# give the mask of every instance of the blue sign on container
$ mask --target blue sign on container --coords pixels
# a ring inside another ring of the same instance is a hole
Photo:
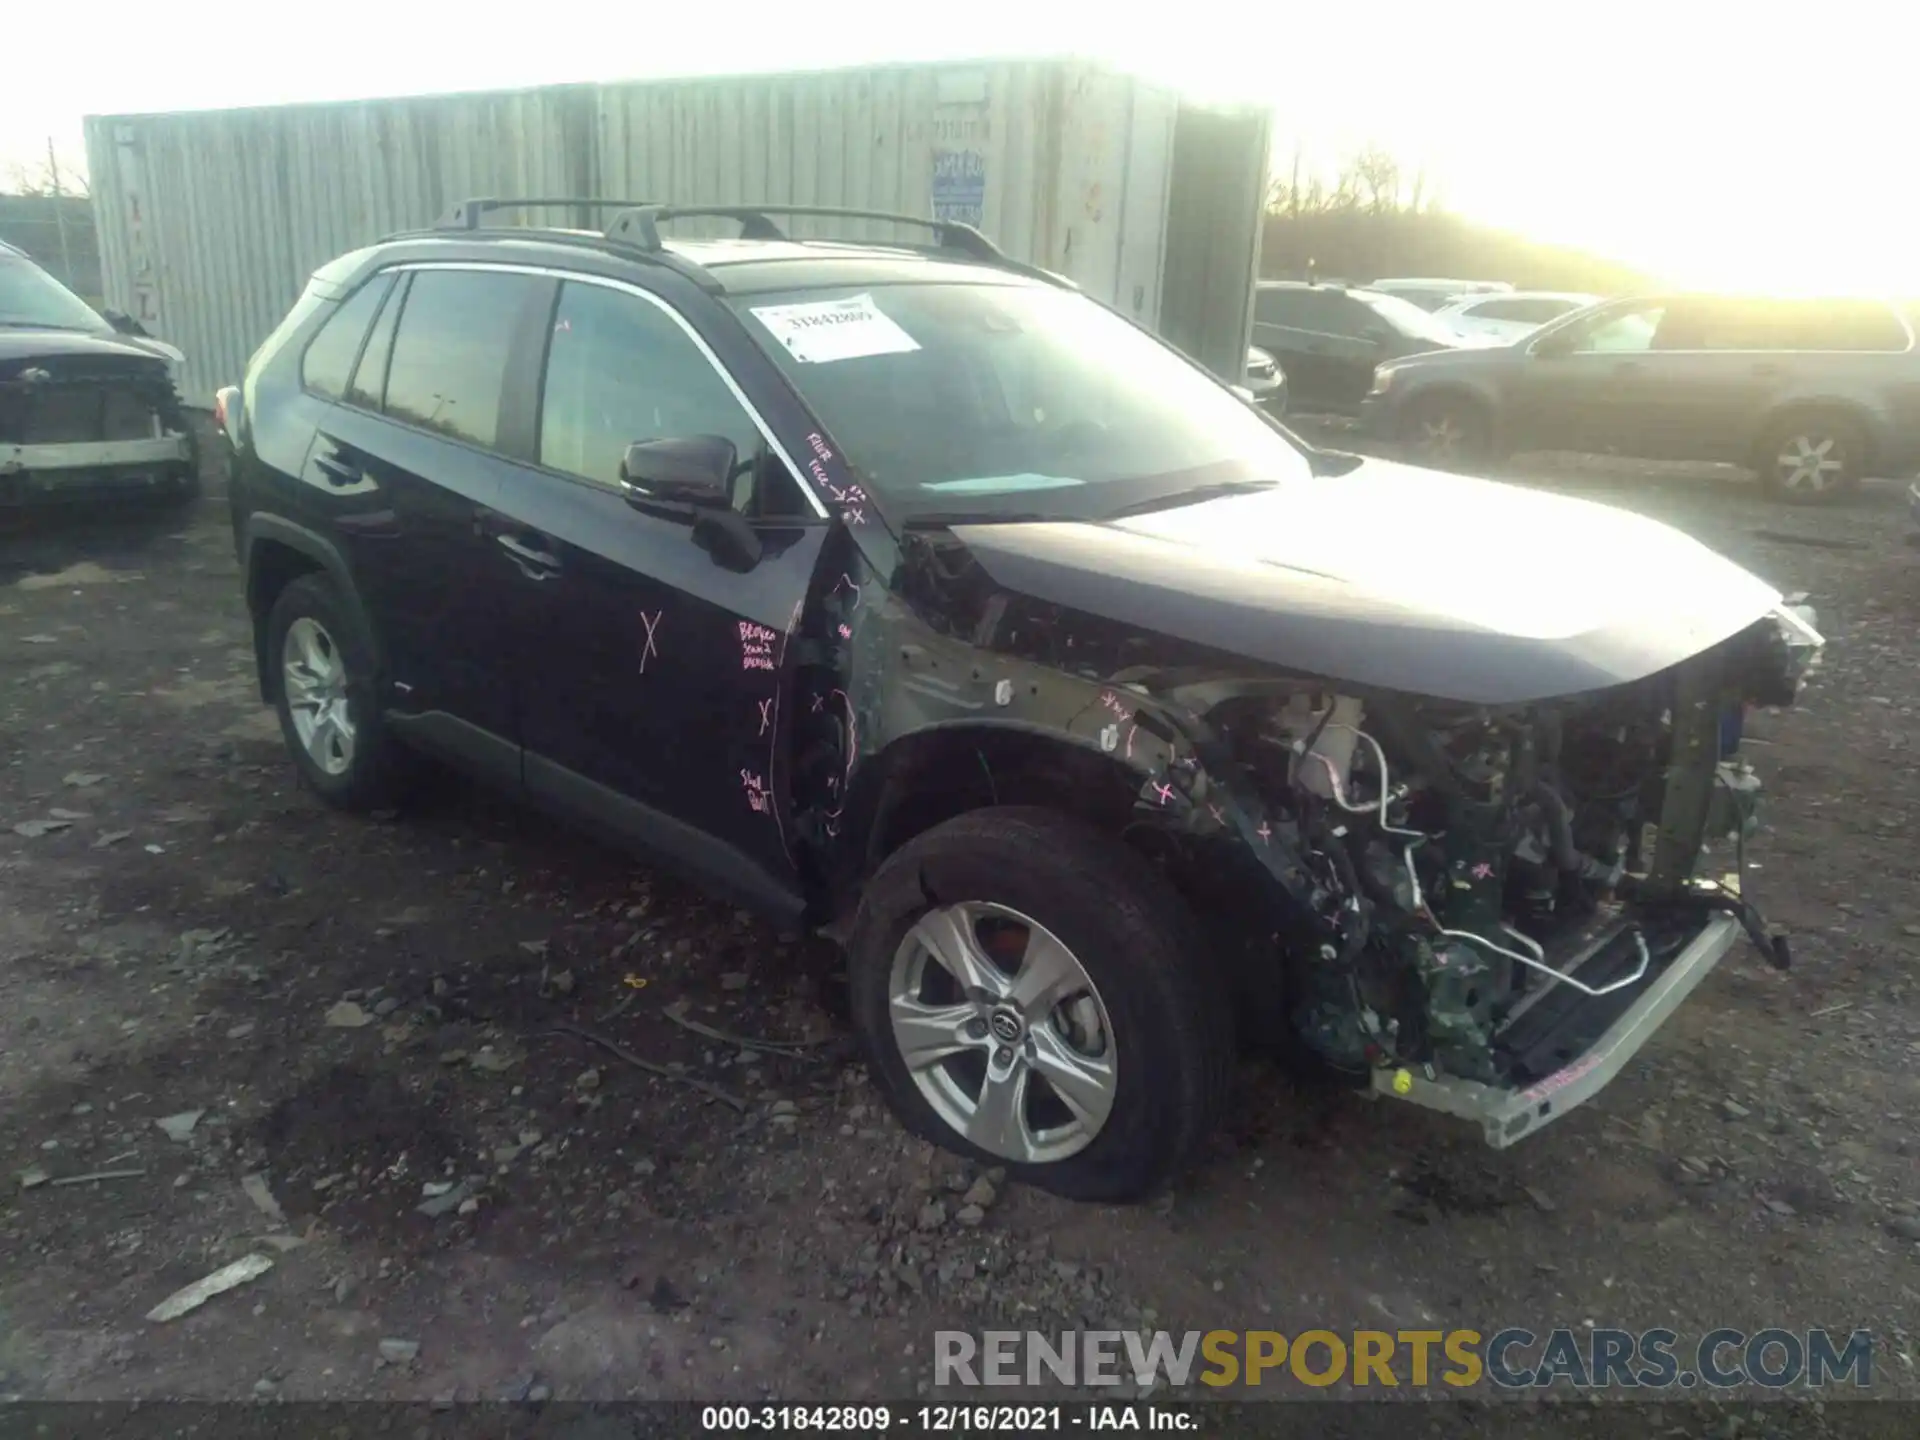
[[[985,156],[979,151],[936,149],[933,154],[932,199],[935,220],[961,222],[978,228],[984,225],[985,171]]]

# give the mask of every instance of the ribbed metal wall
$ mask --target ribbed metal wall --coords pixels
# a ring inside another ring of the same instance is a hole
[[[584,196],[698,203],[812,203],[933,214],[937,150],[975,157],[984,229],[1013,255],[1053,268],[1149,324],[1158,320],[1179,99],[1164,89],[1078,61],[1031,61],[592,86],[240,110],[88,118],[86,134],[107,299],[186,352],[185,389],[197,404],[240,377],[248,358],[321,263],[384,235],[428,224],[468,196]],[[1218,216],[1230,228],[1254,228],[1255,214]],[[548,213],[539,223],[577,223]]]

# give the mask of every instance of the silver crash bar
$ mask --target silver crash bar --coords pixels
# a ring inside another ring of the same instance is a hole
[[[1699,933],[1582,1057],[1523,1091],[1511,1091],[1448,1075],[1428,1078],[1416,1071],[1375,1069],[1371,1079],[1371,1094],[1402,1100],[1479,1123],[1488,1145],[1503,1149],[1585,1103],[1611,1082],[1741,937],[1742,928],[1736,916],[1714,912]]]
[[[182,432],[149,438],[118,441],[53,444],[0,444],[0,474],[184,461],[190,458],[190,437]]]

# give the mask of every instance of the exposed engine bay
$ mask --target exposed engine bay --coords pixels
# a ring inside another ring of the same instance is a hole
[[[1211,716],[1257,784],[1269,813],[1285,816],[1303,869],[1295,888],[1305,932],[1288,938],[1289,1008],[1294,1030],[1325,1061],[1350,1072],[1407,1065],[1504,1088],[1532,1085],[1577,1057],[1716,913],[1735,916],[1773,964],[1786,966],[1786,948],[1741,896],[1736,858],[1753,823],[1758,782],[1737,754],[1748,707],[1789,703],[1819,639],[1800,612],[1784,612],[1671,669],[1622,687],[1528,705],[1495,708],[1311,685],[1226,701]],[[1722,879],[1703,874],[1702,858],[1715,844],[1729,847]]]

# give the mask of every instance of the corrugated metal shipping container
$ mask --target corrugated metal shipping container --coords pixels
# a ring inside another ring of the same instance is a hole
[[[968,220],[1018,258],[1049,267],[1166,334],[1203,362],[1237,378],[1244,358],[1270,135],[1264,111],[1200,109],[1164,88],[1081,61],[1018,61],[584,86],[219,111],[88,118],[85,131],[108,300],[187,352],[185,388],[197,404],[233,380],[321,263],[390,233],[431,225],[461,199],[477,196],[571,196],[717,204],[823,204]],[[860,238],[899,238],[883,226]],[[578,223],[547,213],[534,223]]]

